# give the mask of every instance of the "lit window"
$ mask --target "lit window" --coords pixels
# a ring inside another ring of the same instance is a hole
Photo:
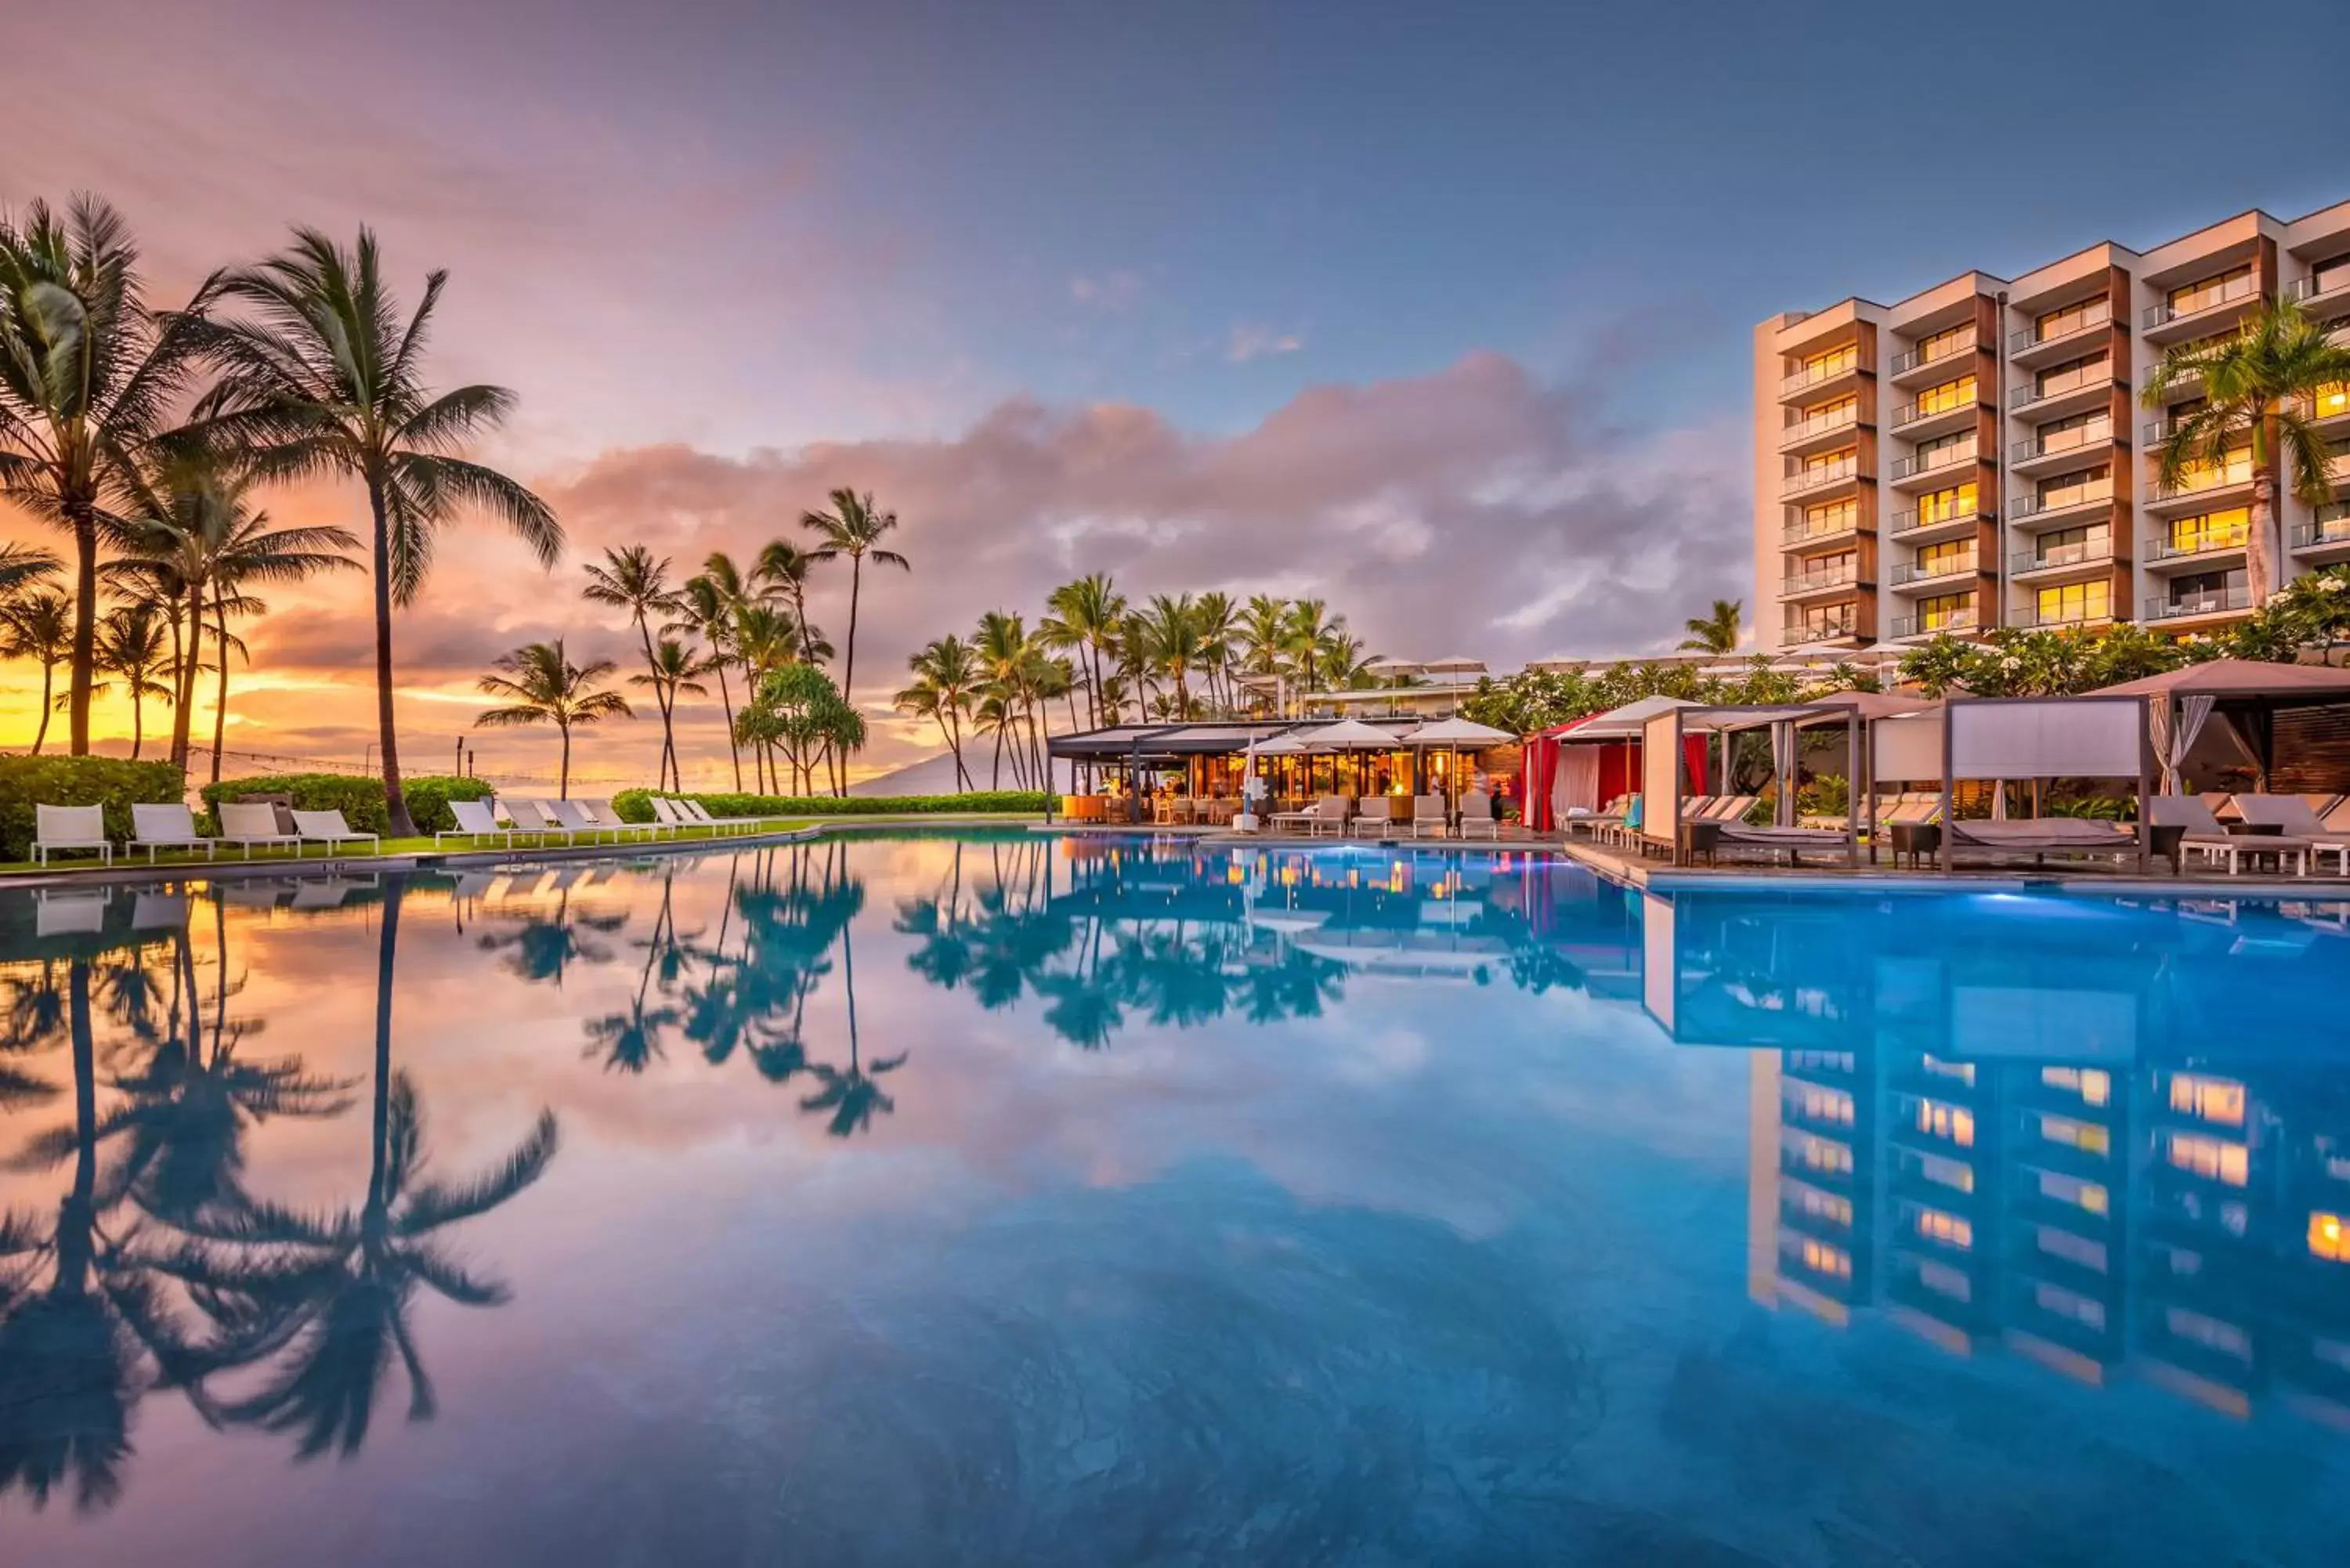
[[[2109,1193],[2103,1185],[2053,1172],[2041,1172],[2039,1178],[2039,1188],[2043,1196],[2058,1202],[2079,1208],[2093,1214],[2105,1215],[2109,1210]]]
[[[1948,411],[1972,404],[1975,400],[1977,387],[1975,376],[1969,374],[1921,391],[1917,399],[1917,411],[1920,416]]]
[[[1816,1272],[1840,1279],[1849,1279],[1851,1272],[1850,1256],[1843,1250],[1810,1238],[1804,1238],[1801,1243],[1800,1255],[1804,1265]]]
[[[2337,1214],[2319,1211],[2312,1213],[2309,1220],[2307,1236],[2309,1251],[2316,1257],[2334,1262],[2350,1262],[2350,1233],[2346,1233],[2343,1219]]]
[[[2248,1181],[2248,1152],[2244,1145],[2199,1135],[2173,1134],[2168,1138],[2168,1161],[2176,1168],[2207,1179],[2241,1188]]]
[[[2171,524],[2169,545],[2175,551],[2190,552],[2241,547],[2246,543],[2250,520],[2250,509],[2238,506],[2177,520]]]
[[[1800,1164],[1811,1170],[1849,1175],[1853,1168],[1852,1150],[1844,1144],[1806,1135],[1798,1135],[1788,1142],[1787,1147]]]
[[[1822,1069],[1848,1074],[1855,1069],[1855,1055],[1851,1053],[1829,1052],[1808,1050],[1797,1050],[1787,1052],[1785,1059],[1791,1070]]]
[[[1930,1100],[1919,1100],[1917,1125],[1918,1131],[1949,1139],[1963,1147],[1971,1147],[1974,1140],[1974,1121],[1971,1112],[1965,1107]]]
[[[1962,1249],[1970,1249],[1972,1241],[1971,1223],[1966,1218],[1938,1210],[1923,1209],[1917,1212],[1915,1223],[1917,1231],[1921,1237]]]
[[[1794,1190],[1794,1200],[1802,1213],[1814,1218],[1823,1220],[1848,1229],[1852,1221],[1853,1207],[1849,1199],[1811,1189],[1799,1187]]]
[[[1791,1081],[1786,1086],[1784,1096],[1786,1102],[1794,1113],[1807,1119],[1847,1126],[1853,1124],[1855,1110],[1852,1096],[1842,1090]]]
[[[2099,296],[2041,315],[2035,319],[2035,336],[2037,340],[2043,341],[2109,321],[2112,316],[2107,298]]]
[[[1804,362],[1804,371],[1808,379],[1819,379],[1855,367],[1857,361],[1857,343],[1848,342],[1837,348],[1808,358]]]
[[[1919,629],[1927,631],[1944,629],[1956,626],[1972,626],[1975,617],[1975,595],[1970,591],[1924,597],[1918,604]]]
[[[1926,1180],[1963,1192],[1971,1193],[1974,1189],[1974,1172],[1970,1166],[1960,1161],[1930,1155],[1920,1155],[1914,1158],[1914,1168]]]
[[[2321,419],[2336,417],[2350,412],[2350,383],[2334,382],[2322,385],[2316,389],[2313,400],[2314,417]]]
[[[1973,1064],[1948,1062],[1930,1054],[1921,1056],[1921,1065],[1924,1071],[1932,1075],[1954,1079],[1971,1086],[1975,1081],[1975,1067]]]
[[[2233,1127],[2243,1126],[2245,1112],[2245,1088],[2241,1083],[2227,1079],[2179,1073],[2170,1079],[2169,1102],[2171,1108],[2208,1121]]]
[[[2041,1120],[2042,1135],[2048,1141],[2102,1157],[2110,1151],[2110,1136],[2106,1127],[2055,1116],[2042,1116]]]
[[[1936,491],[1919,497],[1917,519],[1920,524],[1929,524],[1975,515],[1978,509],[1978,488],[1975,482],[1971,481]]]
[[[2109,1075],[2105,1070],[2052,1066],[2042,1069],[2042,1081],[2046,1085],[2077,1094],[2086,1105],[2101,1106],[2108,1103],[2111,1090]]]
[[[2037,619],[2044,623],[2085,621],[2107,618],[2111,612],[2111,583],[2102,578],[2041,588],[2036,597]]]

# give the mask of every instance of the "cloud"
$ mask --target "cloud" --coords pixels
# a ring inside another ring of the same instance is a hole
[[[1279,333],[1261,324],[1241,323],[1232,328],[1225,352],[1226,360],[1234,363],[1246,363],[1261,358],[1295,353],[1305,346],[1299,335]]]
[[[1146,280],[1137,272],[1120,269],[1099,275],[1076,275],[1068,281],[1071,299],[1079,306],[1106,314],[1122,313],[1132,308],[1140,299],[1146,288]]]

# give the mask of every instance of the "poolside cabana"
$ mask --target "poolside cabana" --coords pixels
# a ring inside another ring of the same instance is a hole
[[[1767,729],[1771,737],[1773,777],[1776,781],[1774,823],[1770,827],[1752,827],[1730,819],[1705,818],[1705,831],[1717,834],[1723,846],[1761,848],[1797,857],[1802,850],[1844,848],[1849,865],[1858,866],[1861,850],[1859,799],[1863,779],[1863,738],[1867,720],[1858,701],[1846,697],[1818,702],[1764,706],[1678,706],[1647,720],[1643,729],[1640,838],[1670,853],[1678,865],[1686,859],[1689,848],[1683,833],[1684,807],[1692,776],[1687,741],[1721,735],[1725,742],[1737,733]],[[1797,826],[1794,797],[1801,731],[1823,724],[1842,724],[1847,731],[1847,803],[1844,830],[1814,829]]]
[[[1952,697],[1940,708],[1940,865],[1950,871],[1960,849],[1996,853],[2134,853],[2139,873],[2147,870],[2151,836],[2145,829],[2155,767],[2145,695],[2010,699]],[[1952,809],[1959,780],[2047,780],[2060,777],[2134,781],[2138,830],[2126,833],[2111,824],[2074,817],[1959,822]],[[1908,743],[1918,744],[1918,734],[1904,730]]]
[[[1528,738],[1523,750],[1523,793],[1527,826],[1538,832],[1556,830],[1570,811],[1593,812],[1620,796],[1639,792],[1640,748],[1645,722],[1655,715],[1694,704],[1678,697],[1650,697],[1568,722]],[[1690,763],[1692,774],[1702,774],[1704,739],[1697,736],[1691,742],[1698,749]]]
[[[2258,792],[2271,790],[2277,753],[2277,722],[2280,714],[2350,704],[2350,670],[2221,659],[2102,689],[2095,696],[2145,697],[2163,794],[2183,794],[2185,771],[2210,719],[2219,718],[2221,731],[2252,767]]]

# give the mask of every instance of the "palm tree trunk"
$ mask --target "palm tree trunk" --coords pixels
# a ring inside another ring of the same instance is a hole
[[[995,743],[990,789],[1000,792],[1003,733],[1002,724],[998,723],[994,732]]]
[[[201,660],[201,647],[203,628],[202,587],[196,584],[189,588],[186,607],[188,632],[176,691],[172,760],[184,773],[190,757],[192,711]]]
[[[713,658],[712,664],[720,682],[732,763],[734,789],[738,794],[742,792],[739,747],[734,735],[734,716],[731,702],[731,695],[724,672],[725,664],[723,659]]]
[[[390,1199],[385,1188],[388,1177],[390,1082],[392,1075],[392,1003],[400,909],[406,880],[404,872],[387,872],[380,929],[374,1037],[375,1055],[371,1127],[370,1170],[367,1203],[369,1213],[380,1213]]]
[[[395,723],[392,647],[392,593],[390,555],[390,529],[380,479],[369,477],[369,490],[374,526],[373,549],[374,604],[380,763],[389,818],[388,836],[400,839],[419,836],[407,806],[401,786]]]
[[[134,720],[134,747],[130,758],[133,761],[140,760],[143,745],[143,707],[140,689],[142,677],[135,671],[127,677],[130,689]]]
[[[2259,609],[2275,588],[2272,547],[2274,512],[2272,474],[2265,463],[2254,464],[2253,484],[2246,546],[2249,607]]]
[[[560,735],[560,760],[558,791],[558,799],[567,800],[567,785],[571,742],[568,724],[558,725]]]
[[[76,590],[69,694],[69,755],[80,756],[88,754],[91,698],[95,670],[95,638],[97,616],[97,529],[89,504],[75,501],[67,505],[76,548]]]
[[[852,555],[852,580],[851,616],[845,649],[844,672],[841,688],[843,699],[853,702],[854,667],[861,587],[861,555]]]
[[[217,588],[214,595],[215,639],[219,652],[213,753],[210,771],[212,783],[218,784],[221,778],[229,674],[230,649],[225,619],[225,605]]]
[[[662,788],[674,765],[674,753],[671,740],[669,701],[660,680],[660,669],[656,660],[647,621],[640,611],[635,617],[639,628],[649,674],[653,680],[653,691],[662,722],[662,749],[657,765],[657,789]]]
[[[43,664],[43,679],[40,703],[40,715],[36,736],[31,748],[31,754],[37,756],[41,754],[52,712],[54,661],[45,658]]]

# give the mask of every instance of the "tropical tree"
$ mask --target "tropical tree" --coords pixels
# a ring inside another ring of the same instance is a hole
[[[0,216],[0,499],[69,535],[74,556],[73,611],[68,700],[69,751],[87,754],[99,620],[99,556],[101,546],[119,541],[140,486],[139,460],[190,386],[192,334],[186,328],[210,304],[216,279],[204,280],[182,314],[159,317],[146,306],[136,247],[120,214],[104,202],[84,194],[61,215],[36,200],[18,223]]]
[[[562,638],[551,642],[532,643],[510,651],[494,661],[496,672],[481,677],[476,687],[485,694],[505,700],[504,705],[487,709],[473,721],[476,727],[512,727],[553,723],[562,737],[558,796],[567,799],[572,730],[616,717],[634,716],[623,695],[598,685],[617,670],[612,660],[596,660],[581,667],[569,662]]]
[[[1301,695],[1317,690],[1317,673],[1322,668],[1321,656],[1334,634],[1344,630],[1344,617],[1331,618],[1324,599],[1309,598],[1295,600],[1289,607],[1284,648],[1293,661]]]
[[[827,749],[843,756],[865,742],[863,721],[843,699],[827,674],[817,666],[790,659],[765,674],[737,723],[747,725],[745,738],[768,747],[780,746],[794,767],[801,791],[806,791],[818,755]]]
[[[45,591],[10,596],[0,601],[0,657],[36,660],[41,668],[40,719],[30,751],[36,756],[42,752],[52,710],[55,670],[70,659],[72,639],[72,608],[61,593]]]
[[[807,512],[802,518],[803,525],[816,533],[823,543],[808,556],[814,561],[828,561],[846,556],[851,562],[851,606],[840,689],[847,700],[854,703],[854,672],[863,561],[869,557],[879,565],[910,570],[910,563],[902,554],[882,547],[881,542],[899,525],[895,513],[878,509],[869,492],[860,494],[844,486],[830,492],[831,512]]]
[[[1086,673],[1088,723],[1095,726],[1116,722],[1117,715],[1104,702],[1105,660],[1113,653],[1128,606],[1125,597],[1116,591],[1109,576],[1097,572],[1055,588],[1046,600],[1047,616],[1038,628],[1047,647],[1077,653]]]
[[[158,607],[151,602],[138,601],[117,607],[102,622],[96,648],[99,668],[109,675],[121,677],[131,703],[134,736],[131,758],[137,761],[143,749],[143,703],[148,697],[169,702],[174,698],[172,689],[156,678],[167,666],[167,637]]]
[[[734,737],[734,711],[726,678],[727,667],[740,657],[734,644],[735,609],[740,601],[740,579],[730,560],[721,553],[709,557],[712,568],[723,563],[725,577],[710,568],[686,581],[681,592],[676,618],[662,629],[668,632],[697,636],[710,648],[703,668],[718,678],[730,748],[735,791],[741,792],[740,751]],[[727,577],[734,583],[732,589],[725,586]]]
[[[708,691],[697,677],[717,666],[714,657],[708,661],[697,656],[676,639],[664,637],[654,648],[647,673],[629,677],[629,684],[651,688],[661,709],[666,730],[680,695],[702,697]],[[673,742],[665,742],[664,759],[667,764],[670,787],[682,790],[681,774]]]
[[[960,786],[968,790],[972,784],[961,750],[962,724],[969,714],[981,677],[970,646],[958,637],[936,639],[909,660],[915,680],[892,699],[897,710],[937,722],[950,749]]]
[[[1197,602],[1189,592],[1178,596],[1154,595],[1140,618],[1146,656],[1155,669],[1171,680],[1174,688],[1174,712],[1179,717],[1191,717],[1189,676],[1206,660],[1208,650]]]
[[[1288,657],[1291,608],[1287,601],[1273,596],[1260,594],[1253,596],[1236,616],[1234,632],[1241,671],[1262,678],[1277,680],[1284,671]]]
[[[284,481],[331,476],[355,479],[365,488],[370,514],[380,761],[392,836],[414,836],[416,830],[401,789],[394,709],[393,611],[413,604],[429,574],[436,535],[465,511],[484,513],[506,524],[548,567],[561,554],[564,530],[542,499],[499,471],[455,453],[504,423],[515,406],[514,394],[501,387],[476,384],[436,394],[425,385],[423,358],[434,311],[448,278],[445,270],[428,273],[422,296],[405,322],[384,278],[374,234],[363,227],[349,250],[315,229],[301,228],[286,252],[221,279],[219,294],[246,309],[242,317],[181,317],[220,378],[197,406],[193,435],[244,452],[257,478]]]
[[[675,681],[664,680],[653,637],[652,618],[675,612],[679,597],[668,580],[669,558],[655,558],[646,545],[632,545],[622,547],[606,547],[604,563],[588,565],[583,597],[588,601],[625,609],[640,637],[649,675],[630,682],[652,687],[662,725],[662,748],[657,770],[657,787],[666,787],[677,771],[671,700]]]
[[[788,604],[794,622],[803,629],[802,658],[813,662],[816,658],[806,609],[806,589],[813,569],[823,557],[813,552],[804,551],[786,540],[776,539],[764,546],[752,569],[751,579],[761,593]],[[852,611],[852,647],[855,618]]]
[[[1678,646],[1680,650],[1727,655],[1737,648],[1742,614],[1742,601],[1716,598],[1708,616],[1685,620],[1687,635]]]
[[[2179,345],[2166,351],[2146,379],[2140,399],[2148,409],[2164,409],[2187,387],[2199,382],[2202,395],[2166,421],[2158,451],[2158,485],[2166,492],[2182,489],[2197,475],[2222,472],[2232,463],[2249,458],[2252,491],[2245,545],[2249,598],[2254,607],[2264,605],[2276,587],[2276,471],[2281,457],[2293,494],[2314,506],[2330,499],[2328,446],[2313,416],[2320,389],[2350,383],[2350,348],[2337,344],[2293,301],[2265,306],[2235,334],[2212,341]]]

